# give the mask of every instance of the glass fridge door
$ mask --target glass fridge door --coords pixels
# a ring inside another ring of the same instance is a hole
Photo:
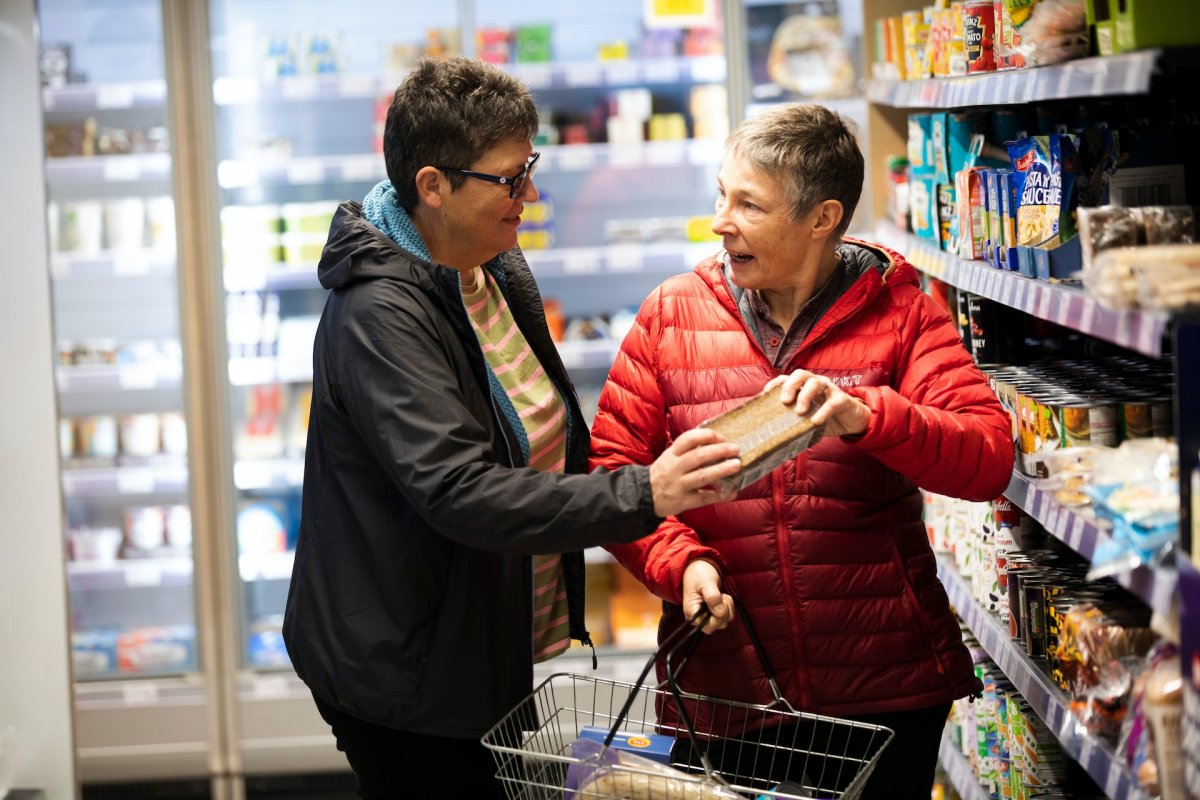
[[[89,781],[206,774],[209,734],[204,711],[208,696],[198,655],[188,459],[176,266],[176,240],[161,10],[158,0],[130,0],[118,4],[83,0],[43,0],[39,4],[50,263],[53,291],[61,464],[77,715],[76,730],[81,779]]]
[[[460,52],[458,4],[365,2],[353,13],[330,15],[328,5],[314,0],[211,0],[210,21],[220,205],[220,227],[232,427],[233,480],[236,490],[235,524],[242,656],[237,688],[241,756],[246,774],[346,768],[306,689],[293,672],[280,634],[297,533],[312,372],[314,330],[327,295],[317,281],[316,268],[337,203],[361,199],[386,175],[380,145],[386,111],[395,87],[418,55]]]

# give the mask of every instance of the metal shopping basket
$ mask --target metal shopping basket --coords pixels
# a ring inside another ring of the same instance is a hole
[[[750,620],[740,607],[738,615],[745,623],[776,700],[766,705],[749,704],[681,692],[675,677],[700,640],[706,608],[667,637],[633,684],[566,673],[552,674],[481,739],[494,754],[498,777],[512,800],[659,800],[682,800],[726,798],[814,798],[848,800],[859,797],[870,774],[894,733],[885,727],[796,711],[782,696]],[[642,737],[643,742],[664,735],[675,739],[668,761],[677,770],[668,777],[639,765],[610,763],[604,767],[612,777],[601,789],[599,783],[582,785],[575,779],[581,772],[596,768],[595,757],[581,758],[573,745],[587,726],[605,727],[602,756],[619,732]],[[665,654],[666,686],[650,687],[642,685],[658,657]],[[662,722],[667,704],[673,702],[678,722]],[[685,655],[677,667],[674,660],[682,647]],[[692,719],[703,720],[699,731]]]

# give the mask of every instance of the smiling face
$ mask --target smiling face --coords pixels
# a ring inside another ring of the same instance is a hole
[[[804,268],[811,257],[813,243],[807,235],[806,217],[796,221],[791,215],[791,206],[780,183],[743,157],[732,153],[725,160],[718,175],[718,189],[712,230],[722,237],[722,244],[729,256],[733,280],[740,288],[760,290],[801,290],[811,285],[813,278]]]
[[[455,190],[443,176],[439,183],[440,207],[436,215],[437,231],[421,231],[435,260],[460,269],[472,269],[517,245],[517,230],[525,203],[538,201],[539,195],[531,175],[516,198],[509,198],[509,186],[465,176],[461,186]],[[532,149],[529,140],[518,138],[503,141],[487,152],[477,162],[461,167],[476,172],[502,176],[515,176],[531,157]]]

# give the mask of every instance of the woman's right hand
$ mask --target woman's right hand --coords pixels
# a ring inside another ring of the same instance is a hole
[[[728,626],[735,616],[735,607],[731,595],[722,592],[720,587],[721,575],[716,565],[705,559],[695,559],[688,564],[684,572],[682,590],[682,606],[685,617],[690,620],[701,610],[702,606],[707,606],[711,614],[702,631],[707,634],[723,629]]]
[[[673,516],[688,510],[716,502],[726,502],[734,499],[737,491],[723,491],[715,485],[718,480],[734,475],[741,469],[737,445],[724,441],[718,433],[709,429],[699,428],[682,433],[650,466],[649,470],[655,513],[662,517]]]

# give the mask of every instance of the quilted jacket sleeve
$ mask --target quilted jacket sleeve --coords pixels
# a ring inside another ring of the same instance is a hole
[[[900,348],[895,387],[857,387],[849,391],[868,405],[873,413],[867,431],[857,439],[858,446],[928,491],[975,501],[991,500],[1003,493],[1010,479],[1014,457],[1010,419],[965,349],[948,315],[926,294],[914,290],[911,304],[896,335]]]
[[[661,290],[655,290],[642,304],[635,323],[623,342],[600,397],[598,411],[592,430],[590,469],[614,469],[625,464],[650,465],[669,445],[665,402],[657,378],[654,342],[658,341],[659,313]],[[648,536],[626,544],[606,545],[606,549],[628,570],[656,595],[671,602],[681,603],[683,571],[692,560],[702,557],[710,559],[721,568],[725,565],[717,552],[701,543],[696,532],[675,517],[668,517]]]

